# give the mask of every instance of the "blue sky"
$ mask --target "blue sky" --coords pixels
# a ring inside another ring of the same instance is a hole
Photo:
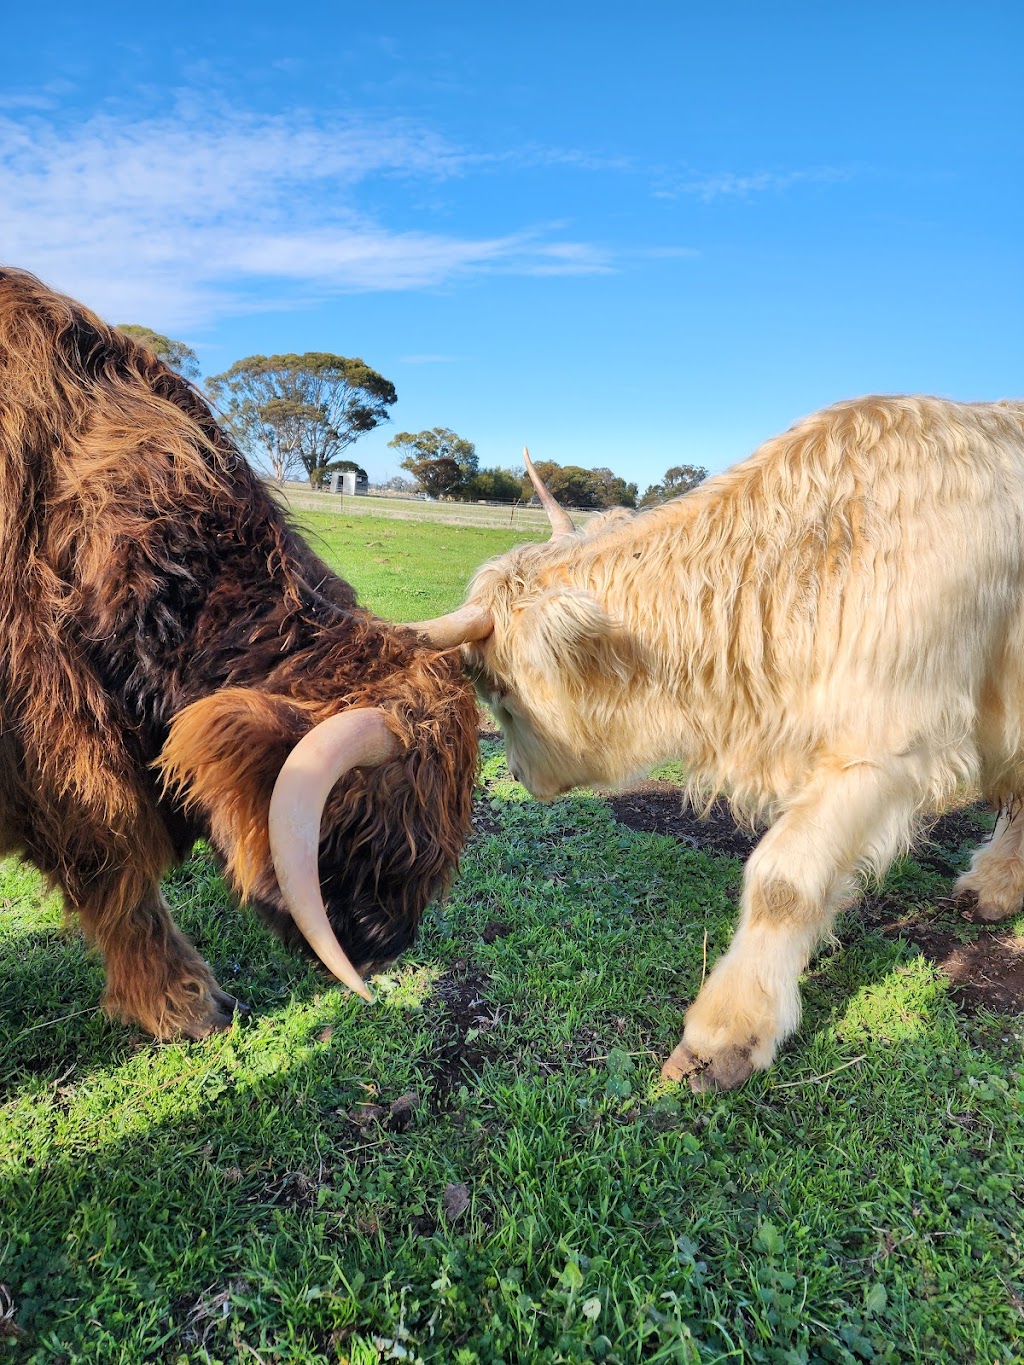
[[[1019,3],[775,4],[446,3],[197,5],[49,4],[7,10],[0,56],[0,260],[30,268],[115,321],[142,322],[191,343],[209,374],[252,352],[328,350],[362,357],[397,385],[393,422],[353,448],[374,478],[397,468],[386,441],[396,430],[445,425],[476,442],[482,464],[514,464],[525,441],[537,458],[609,467],[644,486],[682,460],[722,469],[809,410],[857,393],[919,391],[970,399],[1023,393],[1024,8]]]

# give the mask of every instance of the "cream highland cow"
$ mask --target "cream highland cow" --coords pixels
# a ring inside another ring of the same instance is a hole
[[[1024,787],[1024,403],[963,404],[923,397],[870,397],[819,411],[685,497],[635,516],[618,512],[594,520],[581,535],[535,479],[554,526],[550,542],[515,549],[480,568],[458,613],[421,626],[437,645],[464,642],[464,658],[503,730],[511,769],[536,796],[546,800],[580,784],[617,784],[671,757],[685,761],[695,799],[724,791],[740,815],[770,823],[745,868],[738,932],[686,1014],[684,1036],[663,1069],[696,1087],[733,1087],[771,1063],[779,1045],[799,1025],[799,977],[840,909],[855,901],[859,876],[882,873],[930,815],[979,793],[1002,810],[995,833],[957,885],[981,920],[1003,920],[1024,903],[1024,816],[1014,818]]]

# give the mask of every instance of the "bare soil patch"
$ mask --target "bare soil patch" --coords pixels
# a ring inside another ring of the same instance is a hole
[[[680,788],[672,782],[652,779],[640,783],[608,797],[608,802],[620,822],[635,830],[671,836],[692,847],[745,860],[756,844],[761,835],[737,826],[725,802],[717,800],[705,816],[695,812],[682,800]]]
[[[484,998],[490,977],[480,969],[460,959],[440,980],[425,1007],[435,1044],[431,1060],[436,1076],[435,1102],[442,1103],[461,1085],[474,1079],[486,1061],[495,1054],[496,1046],[487,1034],[500,1023]]]
[[[884,897],[868,897],[861,903],[860,912],[867,921],[887,937],[901,937],[913,943],[953,982],[952,995],[965,1013],[972,1014],[982,1009],[1011,1014],[1024,1014],[1024,938],[994,927],[983,931],[975,941],[965,943],[956,933],[928,919],[920,907],[909,911]]]

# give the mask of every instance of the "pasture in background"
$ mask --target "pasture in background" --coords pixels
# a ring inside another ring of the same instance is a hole
[[[538,538],[534,533],[465,523],[436,524],[393,517],[361,516],[297,506],[294,498],[287,498],[293,519],[317,554],[355,585],[361,602],[387,619],[414,621],[437,616],[459,604],[474,570],[485,560],[516,545]],[[321,505],[327,495],[309,495],[309,502]],[[346,504],[358,501],[345,498]]]
[[[334,517],[384,517],[430,524],[482,527],[517,533],[516,540],[546,540],[551,534],[550,520],[542,507],[530,503],[500,504],[417,499],[390,495],[343,495],[311,491],[308,485],[289,483],[282,489],[273,484],[267,485],[299,520],[309,512]],[[577,527],[583,527],[596,514],[592,511],[567,509]]]
[[[368,1009],[287,953],[251,915],[236,910],[202,849],[168,883],[175,914],[223,983],[253,1007],[250,1021],[202,1044],[159,1046],[97,1012],[102,973],[29,868],[1,864],[0,1353],[15,1361],[190,1365],[194,1362],[585,1362],[1014,1362],[1024,1360],[1024,1086],[1020,1019],[967,1007],[942,970],[903,936],[957,943],[968,960],[991,939],[942,903],[977,831],[973,813],[945,827],[940,844],[896,866],[868,910],[841,920],[842,949],[820,955],[805,986],[805,1023],[772,1070],[731,1095],[697,1095],[659,1083],[658,1066],[679,1038],[683,1008],[731,934],[743,847],[684,820],[653,833],[620,821],[630,803],[583,791],[541,807],[510,779],[498,744],[486,741],[475,835],[450,898],[430,914],[417,947],[374,985],[378,1002]],[[455,607],[474,567],[528,535],[509,528],[423,523],[296,509],[312,543],[383,616],[414,621]],[[996,931],[1011,947],[1022,917]]]

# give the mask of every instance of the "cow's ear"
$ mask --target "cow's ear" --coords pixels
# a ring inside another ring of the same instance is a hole
[[[156,765],[165,789],[194,812],[201,815],[216,848],[224,858],[233,883],[244,898],[260,892],[263,883],[273,875],[269,849],[268,810],[276,779],[289,752],[311,725],[310,716],[283,697],[241,687],[228,687],[187,706],[176,716]]]
[[[622,631],[593,595],[582,590],[564,589],[545,592],[522,611],[521,625],[523,645],[527,662],[541,674],[583,687],[594,671],[627,674]]]

